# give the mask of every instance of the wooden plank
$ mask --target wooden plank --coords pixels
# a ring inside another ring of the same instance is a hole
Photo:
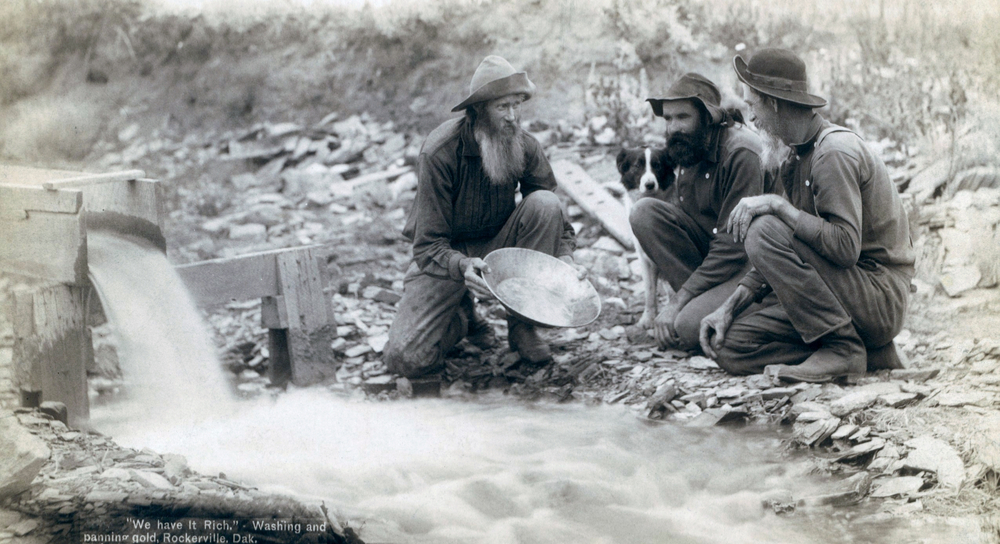
[[[271,250],[262,252],[204,261],[176,266],[176,270],[198,304],[209,305],[236,300],[270,297],[284,294],[278,280],[277,255],[310,251],[315,256],[323,248],[320,244],[302,247]]]
[[[567,160],[560,160],[552,163],[552,168],[559,186],[585,211],[596,218],[611,235],[626,248],[633,249],[632,233],[624,206],[588,175],[581,167]]]
[[[268,296],[262,298],[261,315],[261,323],[264,328],[273,329],[285,329],[289,328],[287,309],[283,296]]]
[[[0,218],[0,270],[25,275],[49,279],[63,284],[87,285],[86,235],[82,216],[78,214],[54,213],[38,211],[27,212],[27,219]]]
[[[47,191],[39,187],[11,185],[0,185],[0,216],[6,217],[10,212],[43,211],[58,213],[75,214],[79,212],[83,203],[83,193],[77,190],[69,190]]]
[[[94,174],[87,174],[44,182],[42,183],[42,187],[47,190],[55,190],[65,188],[76,188],[120,181],[132,181],[145,177],[145,172],[141,170],[126,170],[128,171]]]
[[[199,262],[175,267],[197,304],[207,306],[234,300],[242,300],[275,296],[281,293],[277,278],[276,257],[277,251],[261,253]]]

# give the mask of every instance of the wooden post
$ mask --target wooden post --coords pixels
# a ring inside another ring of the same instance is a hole
[[[87,395],[86,369],[93,360],[93,348],[89,330],[85,325],[85,309],[88,287],[54,284],[28,289],[21,289],[14,292],[11,318],[14,325],[13,361],[15,386],[21,390],[23,398],[36,398],[40,401],[62,401],[67,406],[70,426],[79,427],[89,421],[89,403]]]
[[[269,330],[269,377],[273,385],[282,386],[290,382],[300,385],[309,385],[334,376],[338,367],[330,344],[337,337],[332,308],[324,289],[328,283],[324,250],[319,246],[304,247],[270,251],[178,266],[177,270],[197,302],[202,305],[255,298],[262,298],[261,317],[262,325]]]

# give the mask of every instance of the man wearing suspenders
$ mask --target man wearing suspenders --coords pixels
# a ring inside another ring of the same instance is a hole
[[[762,373],[784,381],[824,382],[840,378],[855,379],[869,369],[901,367],[892,341],[902,327],[915,263],[905,210],[883,163],[854,132],[829,122],[814,110],[827,104],[824,99],[808,93],[805,64],[793,52],[779,49],[763,49],[746,61],[736,56],[733,65],[743,85],[751,121],[773,145],[785,145],[792,149],[779,174],[786,198],[770,194],[745,198],[731,212],[726,228],[738,242],[742,242],[753,267],[727,302],[701,322],[700,341],[704,351],[729,372],[740,374]]]

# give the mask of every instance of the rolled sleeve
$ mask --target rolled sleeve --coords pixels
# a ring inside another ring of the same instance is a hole
[[[750,290],[754,297],[754,301],[759,303],[770,293],[772,289],[763,276],[753,267],[744,277],[740,282],[739,285],[743,286]]]

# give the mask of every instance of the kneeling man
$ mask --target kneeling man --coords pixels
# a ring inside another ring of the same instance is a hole
[[[743,117],[720,107],[721,93],[713,82],[698,74],[688,73],[674,83],[663,98],[649,98],[654,114],[666,120],[667,154],[679,166],[673,190],[667,199],[644,198],[637,201],[630,216],[631,227],[640,246],[656,266],[658,276],[667,280],[674,291],[664,310],[658,312],[655,288],[646,295],[646,310],[637,325],[643,328],[651,327],[660,347],[697,348],[700,321],[730,295],[749,268],[744,249],[725,233],[725,225],[730,212],[743,197],[758,195],[764,192],[765,179],[762,167],[760,138],[741,123]]]
[[[418,157],[418,191],[403,234],[413,241],[413,260],[404,279],[404,293],[383,354],[388,370],[411,378],[443,368],[444,355],[464,337],[483,349],[495,344],[492,327],[476,313],[470,291],[482,300],[492,297],[480,273],[487,267],[482,258],[496,248],[519,247],[541,251],[572,263],[575,238],[573,229],[566,219],[557,196],[552,191],[556,186],[555,178],[539,142],[520,128],[520,106],[536,89],[524,72],[518,72],[502,57],[489,56],[479,65],[472,79],[469,96],[451,111],[465,111],[464,116],[447,121],[429,134]],[[511,349],[533,364],[551,360],[551,352],[532,325],[512,317],[508,317],[508,341]],[[523,198],[519,204],[514,201],[518,187]]]
[[[826,100],[808,93],[805,64],[792,51],[766,48],[750,58],[749,64],[737,55],[733,61],[754,123],[764,135],[791,147],[792,154],[779,173],[788,200],[769,194],[743,199],[730,214],[727,228],[736,240],[743,242],[753,267],[724,305],[704,319],[700,333],[701,347],[725,369],[736,374],[763,373],[787,381],[825,382],[838,378],[856,379],[868,369],[900,366],[892,341],[903,325],[915,261],[905,211],[885,166],[856,133],[827,121],[813,110],[825,105]],[[741,314],[755,299],[763,304]]]

